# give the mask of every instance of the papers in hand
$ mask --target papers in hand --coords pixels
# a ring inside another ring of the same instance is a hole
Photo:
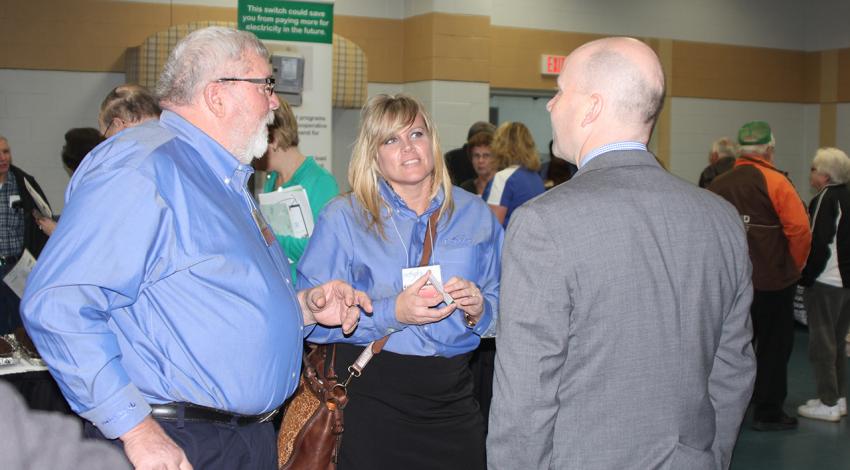
[[[48,218],[52,218],[53,214],[51,208],[47,203],[35,189],[25,177],[24,179],[25,187],[30,195],[34,201],[35,205],[38,210],[44,217]]]
[[[27,279],[30,273],[35,265],[36,261],[29,251],[25,249],[20,258],[13,268],[3,277],[3,282],[7,284],[12,291],[21,299],[23,296]]]
[[[306,191],[301,185],[295,185],[290,187],[267,193],[263,193],[259,195],[260,210],[272,228],[275,234],[285,236],[290,236],[298,238],[302,238],[310,236],[313,230],[314,222],[312,213]]]

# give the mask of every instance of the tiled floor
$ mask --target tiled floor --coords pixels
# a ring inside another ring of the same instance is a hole
[[[850,469],[850,419],[844,418],[839,424],[800,418],[798,430],[765,433],[754,431],[749,426],[751,422],[749,415],[745,420],[732,460],[731,470],[765,470],[808,469],[817,470]],[[794,349],[789,366],[789,392],[786,404],[786,412],[790,415],[796,416],[796,407],[808,399],[816,397],[814,381],[807,357],[808,332],[802,327],[796,330]]]

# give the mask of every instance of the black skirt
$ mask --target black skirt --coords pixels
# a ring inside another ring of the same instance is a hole
[[[484,427],[478,404],[473,395],[473,384],[469,364],[471,353],[450,358],[412,356],[383,351],[372,359],[359,378],[353,378],[348,390],[349,402],[344,411],[344,429],[338,470],[381,470],[385,469],[422,470],[447,469],[470,470],[482,470],[486,468]],[[338,343],[335,364],[338,376],[347,377],[346,370],[364,348]]]

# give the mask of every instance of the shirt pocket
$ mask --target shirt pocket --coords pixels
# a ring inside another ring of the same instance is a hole
[[[478,245],[468,245],[466,246],[440,246],[437,258],[441,267],[441,272],[444,284],[452,277],[457,276],[479,284],[480,268],[481,263]]]

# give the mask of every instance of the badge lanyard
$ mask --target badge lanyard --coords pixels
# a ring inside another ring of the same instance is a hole
[[[397,235],[399,240],[403,246],[405,257],[405,266],[409,268],[409,253],[408,248],[404,241],[402,236],[398,228],[393,216],[394,211],[390,210],[390,219]],[[427,237],[430,242],[432,254],[433,259],[434,248],[434,244],[433,237]],[[426,223],[426,233],[431,230],[431,222],[430,217]]]

